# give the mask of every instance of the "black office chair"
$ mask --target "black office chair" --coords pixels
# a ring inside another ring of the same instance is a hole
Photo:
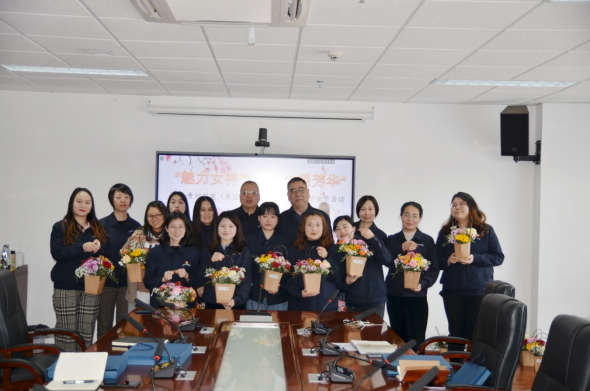
[[[540,366],[532,386],[532,391],[590,391],[590,321],[571,315],[559,315],[553,321],[551,325],[544,355]]]
[[[511,390],[512,383],[519,361],[522,344],[525,333],[527,317],[527,308],[525,304],[511,297],[501,294],[494,293],[484,296],[471,342],[461,338],[440,336],[427,339],[420,347],[418,354],[423,354],[425,347],[434,342],[441,342],[467,344],[471,346],[470,352],[450,352],[440,354],[447,359],[453,358],[468,359],[481,354],[486,360],[481,364],[490,371],[491,375],[486,382],[486,386],[458,385],[448,385],[448,389],[475,390],[488,389]]]
[[[499,280],[495,280],[488,283],[484,290],[484,296],[492,293],[496,293],[503,294],[509,296],[513,298],[515,297],[515,290],[514,286],[508,283]]]
[[[46,376],[46,369],[54,363],[61,351],[56,345],[31,343],[33,336],[58,334],[66,335],[75,339],[84,351],[86,350],[83,338],[78,334],[68,329],[45,329],[29,332],[25,315],[22,308],[14,274],[10,271],[0,270],[0,381],[4,390],[23,389],[32,387],[34,383],[44,384]],[[43,354],[33,355],[33,350],[44,350]]]

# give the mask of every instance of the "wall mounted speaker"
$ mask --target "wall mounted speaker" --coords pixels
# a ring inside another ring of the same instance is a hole
[[[529,153],[529,112],[527,106],[507,106],[501,113],[501,156],[527,156]]]

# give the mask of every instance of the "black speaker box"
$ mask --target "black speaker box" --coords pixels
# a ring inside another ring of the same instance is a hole
[[[529,156],[529,114],[527,106],[507,106],[501,113],[501,156]]]

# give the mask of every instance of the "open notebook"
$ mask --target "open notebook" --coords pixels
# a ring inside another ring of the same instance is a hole
[[[97,390],[103,381],[108,355],[106,352],[81,352],[79,353],[61,353],[57,362],[53,379],[46,387],[48,390],[68,390],[72,391],[77,390]]]

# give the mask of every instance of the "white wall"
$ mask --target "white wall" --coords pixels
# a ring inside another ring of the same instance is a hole
[[[258,153],[254,145],[259,126],[268,127],[271,146],[266,153],[281,154],[351,155],[357,156],[356,195],[372,194],[379,200],[381,210],[376,223],[390,235],[400,230],[399,208],[403,202],[413,200],[422,204],[425,214],[420,226],[423,231],[436,238],[439,228],[448,215],[452,195],[460,190],[472,194],[497,232],[506,257],[505,264],[497,268],[494,277],[514,283],[519,299],[530,305],[533,225],[533,164],[529,162],[514,163],[511,158],[500,156],[500,113],[504,107],[479,105],[376,104],[374,120],[361,123],[340,122],[171,117],[154,117],[146,114],[145,97],[14,92],[1,91],[0,96],[1,202],[0,242],[26,247],[26,261],[30,266],[28,321],[32,324],[43,323],[53,326],[55,320],[51,300],[52,288],[49,273],[54,263],[49,252],[49,237],[52,224],[64,217],[70,192],[77,186],[88,187],[95,196],[97,213],[101,218],[112,211],[107,199],[108,190],[113,183],[124,182],[132,188],[136,197],[131,213],[134,218],[141,220],[145,204],[155,197],[155,150]],[[448,331],[438,284],[429,292],[430,316],[428,334],[433,336],[436,325],[443,334]],[[567,208],[570,193],[558,200],[558,217],[575,211]],[[273,101],[259,100],[260,107],[272,106]]]

